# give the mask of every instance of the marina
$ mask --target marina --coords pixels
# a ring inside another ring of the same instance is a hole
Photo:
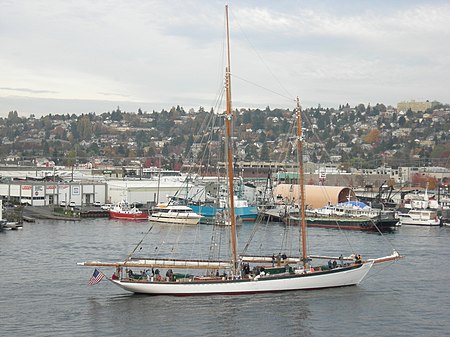
[[[347,230],[346,235],[358,253],[364,250],[375,257],[386,249],[386,240],[404,254],[405,258],[393,265],[375,266],[359,286],[315,291],[280,293],[275,297],[264,294],[249,296],[176,297],[135,295],[124,291],[106,280],[94,286],[89,286],[88,282],[94,268],[79,268],[75,262],[94,256],[103,259],[114,257],[118,259],[128,254],[148,229],[148,223],[115,221],[101,218],[78,221],[41,220],[25,225],[22,231],[0,233],[0,250],[3,257],[2,267],[5,271],[0,284],[0,312],[2,319],[0,334],[28,336],[86,335],[107,336],[115,335],[142,336],[143,332],[149,330],[161,336],[207,336],[213,331],[216,336],[250,335],[256,330],[264,330],[267,335],[300,336],[328,336],[333,326],[332,336],[348,336],[351,329],[353,335],[363,335],[370,331],[370,336],[444,336],[450,328],[449,321],[443,318],[443,313],[450,311],[450,270],[442,267],[442,260],[435,257],[448,254],[449,227],[423,227],[405,226],[383,236],[373,233]],[[326,247],[338,257],[342,252],[341,242],[337,240],[339,229],[309,228],[311,248]],[[174,237],[172,226],[156,223],[149,240],[156,242]],[[184,226],[186,241],[199,235],[206,239],[211,235],[211,225]],[[285,229],[283,224],[269,222],[267,236],[280,239]],[[239,247],[251,236],[253,227],[250,223],[238,227]],[[266,252],[272,254],[280,249],[275,240]],[[115,256],[110,255],[114,246]]]

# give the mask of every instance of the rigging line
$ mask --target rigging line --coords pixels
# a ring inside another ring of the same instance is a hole
[[[268,218],[266,222],[259,222],[258,225],[264,226],[262,231],[261,229],[261,231],[263,234],[261,238],[259,240],[259,244],[257,253],[260,255],[264,256],[266,249],[265,251],[266,246],[263,246],[263,243],[266,243],[270,241],[267,237],[268,232],[269,220]],[[258,229],[254,229],[256,234],[257,231],[259,231]]]
[[[180,239],[182,235],[184,232],[186,226],[184,225],[179,225],[180,228],[179,229],[177,233],[178,236],[176,238],[176,246],[174,246],[173,254],[177,253],[179,248]],[[174,227],[174,224],[171,224],[171,227]],[[177,226],[176,224],[175,226]]]
[[[168,241],[169,243],[169,236],[172,232],[174,230],[173,227],[175,226],[169,226],[169,230],[165,232],[165,234],[160,236],[160,238],[158,246],[156,247],[155,248],[157,255],[159,255],[163,253],[161,249],[158,248],[164,246]],[[173,256],[173,253],[175,249],[175,247],[173,247],[170,251],[170,252]],[[165,226],[164,228],[166,228]]]
[[[328,157],[330,157],[330,153],[327,150],[325,145],[322,140],[316,132],[314,128],[312,127],[313,125],[310,118],[306,112],[305,110],[304,116],[306,119],[308,123],[308,124],[311,128],[311,130],[313,134],[316,138],[318,142],[322,145],[322,150],[326,153]]]
[[[280,245],[280,249],[279,252],[283,251],[283,248],[288,246],[288,238],[290,233],[293,232],[294,224],[295,226],[295,221],[288,217],[286,226],[284,228],[282,236],[282,240]],[[301,214],[299,217],[300,220],[298,221],[301,221]],[[300,223],[299,226],[301,226]]]
[[[217,227],[214,223],[211,227],[211,234],[209,251],[209,255],[208,259],[211,260],[216,259],[216,253],[218,238],[218,232]]]
[[[200,163],[204,163],[205,162],[205,158],[208,159],[206,163],[208,166],[209,164],[209,158],[210,157],[206,158],[207,152],[207,146],[212,140],[213,135],[212,132],[204,132],[201,139],[199,144],[205,144],[205,148],[200,159]],[[209,129],[213,129],[214,125],[216,125],[217,118],[217,114],[212,114],[210,117],[205,120],[204,130]],[[222,92],[222,97],[224,93],[225,92]],[[207,140],[205,135],[207,135]],[[198,169],[201,170],[201,167]]]
[[[356,253],[347,234],[345,230],[343,230],[339,224],[339,222],[337,218],[335,221],[339,231],[340,232],[343,234],[346,241],[352,252],[352,253],[356,254]]]
[[[249,246],[253,239],[256,233],[259,229],[260,225],[262,222],[263,221],[257,221],[253,227],[252,233],[251,234],[249,238],[246,243],[242,252],[242,254],[246,254],[247,250],[248,250]],[[269,219],[269,217],[267,220],[268,223]]]
[[[142,243],[148,234],[149,234],[153,227],[153,224],[149,229],[144,236],[135,247],[132,252],[130,252],[128,256],[126,258],[124,262],[124,264],[128,261],[135,252],[137,249]]]
[[[374,220],[372,219],[370,219],[373,224],[379,233],[382,237],[385,242],[394,250],[396,250],[396,249],[393,245],[386,237],[379,228],[376,224]]]
[[[365,277],[361,282],[362,283],[367,281],[367,280],[372,278],[376,276],[382,272],[384,272],[384,270],[393,266],[393,264],[398,262],[398,258],[397,260],[390,261],[389,263],[384,263],[383,265],[385,266],[377,268],[377,270],[376,272],[372,271],[375,269],[371,268],[371,270],[372,270],[370,274]]]
[[[212,129],[212,127],[215,123],[216,118],[216,114],[214,113],[209,117],[211,118],[206,118],[203,120],[201,125],[197,133],[198,134],[202,134],[201,141],[200,139],[200,144],[208,143],[209,142],[205,142],[205,135],[208,135],[208,137],[212,137],[212,134],[208,132],[202,132],[210,128]],[[222,86],[222,90],[218,97],[214,106],[218,109],[220,108],[220,102],[223,101],[224,90]],[[193,156],[193,147],[190,148],[187,157]],[[200,167],[196,170],[198,175],[201,171],[201,167]],[[200,161],[202,163],[203,163],[204,157],[204,155]],[[192,169],[194,168],[190,168],[189,172]],[[202,154],[205,155],[205,153]]]
[[[241,77],[234,74],[231,74],[232,77],[240,80],[249,84],[251,84],[264,90],[279,96],[286,99],[290,102],[294,101],[294,100],[291,96],[287,96],[278,92],[263,86],[251,81]]]
[[[250,46],[253,51],[264,65],[270,74],[289,97],[294,97],[286,88],[278,78],[273,72],[266,62],[247,36],[239,23],[240,21],[236,19],[237,20],[233,20],[236,21],[237,26],[241,32],[247,42]],[[234,17],[233,12],[230,14]]]
[[[194,254],[194,250],[196,247],[197,244],[197,251],[200,252],[200,258],[203,259],[202,248],[201,250],[200,241],[201,243],[200,236],[200,225],[198,224],[197,223],[196,227],[194,239],[194,242],[191,247],[190,259],[191,259],[195,258]],[[185,225],[182,225],[182,226],[184,230]]]

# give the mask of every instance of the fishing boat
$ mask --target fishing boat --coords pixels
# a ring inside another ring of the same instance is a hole
[[[192,208],[194,212],[198,213],[202,216],[201,223],[210,224],[217,223],[217,218],[222,216],[228,206],[228,195],[227,188],[224,188],[220,182],[214,183],[209,182],[209,184],[205,184],[203,188],[201,188],[187,201],[187,205]],[[234,207],[236,218],[243,222],[252,222],[256,220],[258,215],[258,208],[247,199],[244,191],[247,187],[250,190],[257,190],[253,185],[250,189],[248,184],[244,184],[242,176],[238,180],[237,188],[234,194]],[[206,185],[209,185],[209,190],[213,185],[212,192],[207,192]],[[256,193],[254,192],[249,195]]]
[[[159,204],[148,216],[149,221],[153,222],[172,223],[176,224],[197,225],[202,217],[202,216],[194,212],[190,207],[183,205]]]
[[[195,203],[191,202],[189,206],[194,212],[199,214],[202,216],[201,223],[213,223],[220,213],[221,214],[226,210],[227,204],[227,200],[220,199],[217,207],[214,202],[207,203],[205,202]],[[258,210],[256,206],[249,205],[248,201],[234,196],[234,205],[235,215],[239,220],[247,222],[251,222],[256,220],[258,214]]]
[[[225,9],[226,26],[227,64],[225,73],[226,101],[225,135],[226,155],[227,161],[230,225],[225,227],[230,233],[230,250],[229,259],[178,259],[155,257],[146,258],[133,256],[153,227],[148,230],[144,237],[126,258],[119,262],[102,262],[94,261],[78,263],[83,266],[106,267],[115,267],[115,273],[108,279],[116,285],[130,292],[157,295],[173,295],[184,296],[188,295],[237,294],[251,294],[265,292],[275,292],[350,286],[359,284],[375,263],[397,260],[401,257],[395,250],[391,255],[376,259],[363,260],[356,254],[341,258],[342,264],[333,269],[323,265],[313,265],[311,261],[328,257],[308,255],[305,214],[303,165],[302,160],[302,143],[301,110],[298,98],[295,113],[297,121],[297,157],[299,158],[300,188],[301,194],[299,200],[302,217],[301,226],[301,248],[296,256],[260,256],[237,254],[237,245],[236,220],[234,202],[232,136],[231,80],[229,27],[228,22],[228,5]],[[160,271],[160,268],[167,269],[164,277]],[[142,271],[136,274],[131,268]],[[173,269],[181,270],[174,274]]]
[[[125,201],[122,201],[112,206],[109,210],[109,219],[132,220],[148,220],[148,213],[144,212],[135,206]]]

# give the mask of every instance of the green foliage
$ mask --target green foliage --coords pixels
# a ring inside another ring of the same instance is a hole
[[[150,158],[154,163],[160,155],[166,156],[165,166],[178,166],[181,159],[188,160],[198,163],[202,161],[215,166],[223,153],[223,117],[214,114],[214,110],[201,107],[196,111],[192,109],[187,113],[180,105],[175,105],[168,111],[146,113],[141,110],[129,113],[119,109],[97,115],[93,113],[80,115],[49,115],[30,120],[19,117],[17,111],[10,111],[7,118],[0,118],[0,138],[6,143],[0,145],[1,155],[18,153],[28,156],[47,156],[60,165],[86,162],[97,156],[103,156],[119,162],[124,158]],[[307,153],[313,160],[327,161],[331,155],[341,155],[348,165],[356,164],[356,159],[361,160],[360,166],[376,162],[385,151],[392,151],[396,158],[406,161],[415,156],[427,160],[448,156],[448,130],[450,126],[448,119],[436,123],[408,110],[405,116],[386,115],[386,105],[378,103],[373,107],[360,104],[351,109],[349,104],[341,105],[339,110],[317,107],[303,110],[304,136],[308,144]],[[234,112],[234,135],[237,140],[235,153],[245,156],[244,160],[280,160],[272,157],[274,150],[291,152],[277,157],[292,156],[296,152],[283,147],[282,141],[295,125],[291,110],[272,109],[268,106],[264,109],[244,109]],[[192,155],[191,148],[198,142],[211,142],[206,146]],[[430,140],[431,135],[432,147],[411,143],[411,139]],[[339,143],[343,143],[352,149],[351,153],[345,153],[335,146]],[[398,128],[412,128],[411,135],[398,134]],[[35,137],[39,131],[39,141],[31,146],[25,139]],[[372,145],[372,151],[363,150],[357,145],[365,142]],[[167,143],[161,148],[155,145],[162,141]],[[316,145],[323,144],[324,148]]]

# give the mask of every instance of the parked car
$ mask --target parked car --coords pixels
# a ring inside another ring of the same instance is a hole
[[[75,207],[76,205],[74,201],[71,201],[70,203],[70,207]]]
[[[61,207],[66,207],[67,205],[66,201],[61,201],[60,204]]]
[[[102,205],[103,204],[99,201],[95,201],[93,205],[95,206],[93,207],[101,207]]]

